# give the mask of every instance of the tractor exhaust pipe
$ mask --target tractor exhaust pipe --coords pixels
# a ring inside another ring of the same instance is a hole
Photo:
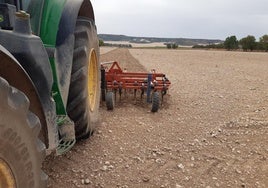
[[[14,32],[27,35],[31,35],[32,31],[31,33],[30,18],[29,20],[30,16],[30,15],[24,11],[18,11],[20,12],[16,12],[15,17]]]

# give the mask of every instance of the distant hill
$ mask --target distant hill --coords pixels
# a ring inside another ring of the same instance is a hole
[[[102,34],[101,34],[99,34],[98,37],[104,41],[127,41],[133,43],[155,43],[153,42],[162,43],[175,43],[182,46],[204,45],[220,43],[224,42],[221,40],[201,39],[197,39],[181,38],[165,38],[147,37],[135,37],[123,35]]]

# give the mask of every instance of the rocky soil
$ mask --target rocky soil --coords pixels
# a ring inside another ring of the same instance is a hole
[[[175,188],[188,187],[268,187],[268,53],[253,53],[214,51],[184,50],[111,49],[102,49],[101,61],[119,60],[121,66],[129,71],[140,71],[147,72],[154,68],[165,73],[172,83],[169,93],[165,98],[158,113],[150,113],[150,106],[143,101],[133,102],[133,94],[129,91],[127,97],[116,103],[115,111],[106,111],[105,105],[101,103],[100,116],[100,125],[93,136],[89,139],[78,143],[71,151],[60,157],[48,156],[44,164],[44,170],[49,176],[49,187],[118,187],[122,188],[143,187]]]

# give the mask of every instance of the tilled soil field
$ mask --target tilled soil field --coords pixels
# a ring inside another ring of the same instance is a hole
[[[57,157],[48,156],[44,164],[45,171],[49,176],[49,187],[119,187],[123,188],[142,187],[176,188],[187,187],[268,187],[268,53],[254,53],[215,51],[181,50],[114,49],[110,51],[106,49],[102,49],[101,61],[119,60],[121,66],[129,71],[137,71],[148,72],[153,68],[165,73],[172,83],[170,89],[158,113],[150,113],[150,106],[144,101],[133,102],[133,94],[129,90],[127,97],[123,97],[122,101],[117,103],[114,111],[106,111],[105,105],[101,103],[100,116],[100,125],[93,136],[89,139],[78,143],[72,150],[65,155]]]

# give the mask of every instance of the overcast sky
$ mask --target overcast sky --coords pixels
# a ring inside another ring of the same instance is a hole
[[[181,37],[186,38],[224,39],[229,36],[235,35],[240,39],[249,35],[254,35],[258,41],[258,38],[268,33],[268,0],[91,0],[94,7],[96,22],[99,34],[120,34],[132,36],[160,37],[177,38]]]

